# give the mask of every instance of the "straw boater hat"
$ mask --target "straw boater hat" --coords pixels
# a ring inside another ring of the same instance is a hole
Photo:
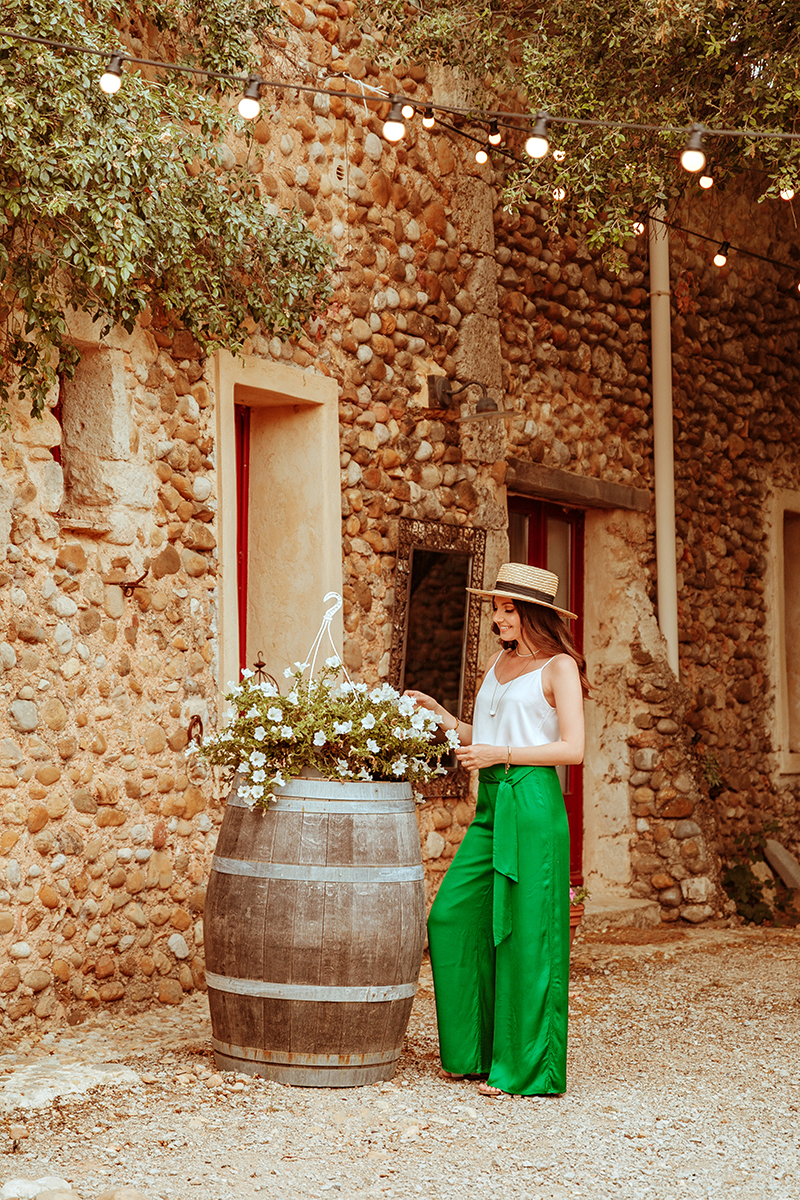
[[[549,571],[519,563],[506,563],[499,568],[495,589],[489,591],[467,587],[467,591],[484,598],[500,597],[525,601],[549,608],[566,617],[576,618],[577,614],[561,608],[554,603],[559,583],[558,576]]]

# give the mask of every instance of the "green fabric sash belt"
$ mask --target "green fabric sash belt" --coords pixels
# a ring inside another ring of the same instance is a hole
[[[493,937],[495,948],[512,933],[511,887],[518,882],[518,849],[517,812],[514,788],[539,768],[535,767],[513,767],[506,771],[504,766],[497,765],[481,771],[481,782],[486,785],[490,796],[496,790],[494,801],[494,823],[492,849],[492,863],[494,871],[493,892]]]

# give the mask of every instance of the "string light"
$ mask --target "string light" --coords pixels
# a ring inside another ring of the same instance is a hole
[[[497,121],[494,119],[489,122],[488,142],[492,145],[499,145],[502,140],[502,135],[499,130]]]
[[[548,127],[550,122],[548,114],[540,112],[536,118],[531,135],[525,143],[526,154],[535,159],[541,159],[547,155],[549,148],[549,140],[547,134]]]
[[[475,152],[475,161],[482,165],[489,161],[489,152],[490,148],[488,143],[480,148]]]
[[[795,194],[794,189],[789,187],[785,187],[780,189],[780,198],[785,201],[789,201],[792,200]]]
[[[681,156],[681,165],[687,172],[695,173],[703,169],[706,164],[706,157],[703,146],[703,126],[696,123],[691,126],[689,137]]]
[[[435,118],[433,110],[430,106],[426,106],[423,110],[422,123],[423,127],[427,129],[432,129],[435,124]]]
[[[415,116],[416,110],[415,106],[409,102],[405,102],[402,106],[401,110],[402,116],[405,120],[411,120]]]
[[[238,110],[243,119],[250,120],[257,118],[261,110],[260,99],[263,80],[257,75],[250,75],[238,105]]]
[[[566,157],[566,152],[562,149],[555,149],[553,152],[553,157],[555,161],[560,162],[564,161]]]
[[[405,124],[403,120],[403,116],[400,97],[393,96],[389,113],[383,125],[383,134],[387,141],[391,143],[399,142],[405,136]]]
[[[553,199],[556,201],[563,201],[566,197],[566,190],[562,187],[556,187],[552,193]]]
[[[99,81],[99,85],[102,91],[110,95],[115,94],[121,88],[124,57],[119,53],[115,53],[111,55],[108,65]]]
[[[633,231],[639,236],[645,232],[647,226],[648,212],[645,210],[638,215],[633,224]]]
[[[720,246],[719,249],[715,255],[713,261],[716,266],[721,267],[725,265],[727,261],[727,256],[730,248],[729,241],[723,241]]]
[[[710,189],[714,184],[714,180],[710,173],[706,170],[704,174],[699,177],[699,186],[705,190]]]

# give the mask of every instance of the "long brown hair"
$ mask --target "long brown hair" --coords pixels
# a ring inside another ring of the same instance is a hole
[[[536,648],[538,652],[554,655],[560,653],[567,653],[576,663],[584,696],[589,696],[591,686],[587,676],[585,658],[576,647],[565,622],[555,610],[515,598],[512,602],[519,616],[522,630],[529,645]],[[514,649],[517,645],[516,640],[508,642],[500,639],[503,649]],[[493,622],[491,630],[499,636],[498,626]]]

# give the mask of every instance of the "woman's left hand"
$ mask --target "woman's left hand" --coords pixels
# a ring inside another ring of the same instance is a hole
[[[454,752],[459,761],[460,765],[470,770],[480,769],[501,763],[505,763],[507,755],[507,748],[484,744],[477,744],[458,747]]]

